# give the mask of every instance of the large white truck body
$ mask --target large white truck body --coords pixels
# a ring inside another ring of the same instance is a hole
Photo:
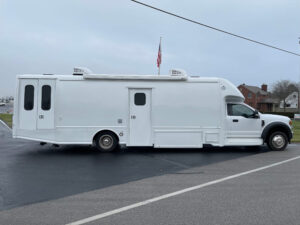
[[[274,119],[268,120],[265,115],[259,114],[258,118],[246,118],[239,116],[228,115],[228,104],[243,104],[244,97],[234,85],[225,79],[217,78],[191,77],[179,73],[175,75],[107,75],[85,74],[81,76],[67,75],[18,75],[17,80],[13,124],[13,137],[57,144],[92,144],[95,137],[100,131],[110,131],[115,134],[120,144],[128,146],[152,146],[162,148],[200,148],[207,144],[215,146],[238,145],[244,146],[251,145],[260,145],[264,143],[263,130],[270,123],[274,122]],[[289,127],[289,119],[285,117],[277,117],[275,121],[285,124]],[[245,106],[252,110],[249,106]]]

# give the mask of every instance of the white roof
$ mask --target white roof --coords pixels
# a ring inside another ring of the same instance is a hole
[[[75,66],[73,75],[82,75],[84,79],[91,79],[112,80],[187,80],[187,75],[185,71],[181,69],[172,69],[169,71],[169,75],[123,75],[117,74],[119,75],[107,74],[95,74],[90,70],[88,68],[82,67],[76,67]]]
[[[180,76],[168,75],[120,75],[102,74],[83,74],[83,78],[88,79],[93,79],[112,80],[186,80],[189,78],[185,75]]]
[[[208,77],[182,76],[160,75],[135,75],[113,74],[115,75],[109,74],[100,74],[78,75],[61,75],[57,74],[53,75],[31,74],[25,74],[23,75],[18,75],[17,78],[22,79],[48,79],[69,80],[126,80],[157,81],[177,81],[198,82],[218,82],[223,79],[222,78],[212,77]]]
[[[19,75],[18,78],[23,79],[30,79],[34,78],[41,79],[48,79],[71,80],[124,80],[159,81],[179,81],[200,82],[217,82],[221,79],[212,77],[203,77],[193,76],[189,77],[185,71],[181,69],[171,69],[168,75],[137,75],[129,74],[131,75],[121,74],[95,74],[90,70],[86,68],[82,67],[75,67],[73,75],[66,75],[44,74],[45,75],[40,74],[36,75],[32,74]]]

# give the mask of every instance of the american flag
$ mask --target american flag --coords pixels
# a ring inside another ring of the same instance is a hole
[[[162,57],[161,52],[161,40],[160,42],[158,51],[157,62],[157,67],[159,68],[162,61],[161,55]]]

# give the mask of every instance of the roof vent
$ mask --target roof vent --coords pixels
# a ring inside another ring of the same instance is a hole
[[[169,75],[174,76],[187,76],[186,72],[184,70],[180,69],[172,69],[169,71]]]
[[[81,76],[85,74],[92,74],[92,71],[90,69],[83,67],[75,67],[73,73],[73,75],[77,75]]]

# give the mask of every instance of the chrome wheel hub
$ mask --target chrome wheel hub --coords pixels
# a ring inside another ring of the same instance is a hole
[[[283,136],[281,135],[275,135],[272,140],[272,144],[277,148],[282,148],[285,144],[285,140]]]
[[[113,143],[113,138],[109,135],[104,135],[100,137],[99,143],[100,147],[104,149],[108,149],[112,147]]]

